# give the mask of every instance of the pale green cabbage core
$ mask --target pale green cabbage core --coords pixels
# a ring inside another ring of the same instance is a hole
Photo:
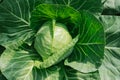
[[[53,28],[53,25],[49,22],[48,22],[44,24],[40,29],[36,35],[36,37],[35,41],[34,46],[37,51],[41,56],[43,59],[46,59],[50,56],[56,53],[69,44],[72,40],[72,38],[68,31],[66,26],[60,23],[56,23]]]

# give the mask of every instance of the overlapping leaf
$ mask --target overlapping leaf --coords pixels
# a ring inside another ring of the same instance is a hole
[[[49,57],[45,60],[42,62],[37,62],[37,65],[36,66],[41,69],[43,68],[47,68],[56,64],[63,60],[71,54],[70,52],[72,52],[73,48],[78,40],[78,36],[74,38],[70,43],[71,44],[69,44],[64,47],[59,51],[57,52],[53,55]]]
[[[94,13],[99,12],[102,10],[102,4],[101,0],[51,0],[53,4],[62,4],[73,7],[77,10],[80,11],[81,10],[85,10],[90,11]],[[96,5],[96,6],[95,7],[95,5]]]
[[[64,74],[63,76],[63,72],[61,68],[57,66],[52,67],[47,69],[39,69],[35,68],[33,69],[33,73],[34,79],[32,80],[63,80]]]
[[[31,20],[31,28],[36,29],[34,30],[38,31],[42,24],[48,21],[52,21],[54,19],[57,21],[55,22],[64,23],[62,24],[66,25],[72,36],[73,37],[74,35],[74,37],[76,36],[79,29],[78,29],[80,26],[81,20],[81,16],[78,11],[77,11],[73,8],[65,5],[61,5],[55,4],[57,5],[53,4],[55,5],[51,4],[49,5],[47,4],[42,4],[38,6],[37,6],[33,12],[32,11]]]
[[[17,45],[21,45],[26,39],[31,37],[34,33],[29,27],[30,26],[30,22],[31,12],[36,5],[40,3],[44,3],[43,2],[42,0],[38,1],[40,0],[33,0],[35,1],[29,0],[4,0],[0,5],[0,35],[1,39],[0,40],[0,44],[4,46],[10,46],[11,44],[15,44],[15,48]]]
[[[103,13],[101,14],[108,15],[120,15],[120,1],[118,0],[103,0],[101,1],[105,2],[103,6]]]
[[[72,54],[65,62],[65,65],[71,66],[72,68],[77,69],[77,70],[85,73],[89,72],[96,71],[101,64],[101,61],[104,55],[104,31],[103,26],[95,17],[90,14],[86,12],[81,12],[82,16],[82,23],[80,29],[80,34],[79,32],[80,36],[79,41],[78,41]]]
[[[16,51],[16,52],[13,50],[8,49],[6,50],[5,51],[2,55],[0,59],[0,67],[3,74],[5,75],[8,80],[17,80],[15,79],[20,80],[20,79],[27,80],[32,80],[33,76],[32,78],[32,70],[34,66],[34,61],[32,59],[33,56],[34,58],[35,54],[29,54],[28,52],[24,51]]]
[[[18,50],[6,49],[4,53],[2,55],[0,59],[0,68],[2,72],[8,80],[60,80],[60,79],[62,80],[63,77],[61,75],[62,72],[60,72],[61,68],[56,66],[46,69],[38,69],[34,67],[34,61],[39,59],[39,55],[37,55],[37,54],[30,51],[22,50]]]
[[[120,25],[119,20],[120,22],[120,17],[118,16],[102,16],[101,19],[105,24],[106,41],[105,54],[104,60],[102,65],[99,70],[101,78],[101,80],[119,80],[120,78]]]
[[[83,73],[68,67],[63,68],[65,69],[65,75],[64,73],[65,77],[65,80],[101,80],[99,74],[99,72],[98,71],[89,73]]]

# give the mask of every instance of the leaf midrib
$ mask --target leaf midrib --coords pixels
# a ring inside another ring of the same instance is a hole
[[[79,45],[103,45],[105,43],[76,43]]]
[[[105,49],[120,49],[120,47],[113,47],[105,46]]]

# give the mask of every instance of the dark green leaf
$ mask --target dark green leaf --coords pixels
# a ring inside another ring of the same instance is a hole
[[[46,69],[39,69],[35,68],[33,69],[33,73],[34,79],[32,80],[63,80],[64,74],[63,76],[63,72],[60,67],[56,66],[51,67]]]
[[[31,12],[38,3],[43,3],[43,1],[41,0],[42,1],[37,0],[31,1],[33,0],[4,0],[0,5],[0,35],[1,39],[0,40],[0,44],[6,47],[11,45],[14,44],[16,45],[14,47],[21,45],[24,41],[25,43],[25,40],[31,37],[34,33],[32,30],[31,28],[30,30],[30,22]]]
[[[0,80],[7,80],[1,72],[0,73]]]
[[[59,4],[54,5],[50,4],[52,5],[44,4],[40,4],[42,5],[37,6],[35,10],[32,12],[31,23],[31,28],[35,29],[37,32],[38,30],[41,26],[42,25],[46,22],[48,21],[52,21],[54,19],[57,21],[55,22],[64,23],[62,24],[66,25],[72,36],[73,37],[75,37],[78,33],[79,28],[81,21],[80,22],[81,15],[78,13],[80,12],[78,12],[71,7],[70,7],[63,5],[57,5]]]
[[[65,71],[64,76],[65,74],[65,79],[63,80],[101,80],[99,74],[99,72],[98,71],[89,73],[83,73],[68,67],[63,68],[65,69]]]
[[[79,31],[80,36],[79,40],[76,45],[74,50],[70,57],[65,61],[65,65],[67,65],[75,69],[85,73],[95,71],[98,69],[101,64],[101,61],[104,55],[104,31],[103,26],[94,16],[89,13],[85,12],[81,12],[82,16],[82,23],[80,29],[80,33]]]
[[[79,11],[84,10],[90,11],[94,13],[99,12],[102,10],[102,4],[101,0],[50,0],[54,2],[51,3],[56,4],[62,4],[73,7],[77,10]]]
[[[0,57],[1,55],[5,49],[4,47],[0,45]]]

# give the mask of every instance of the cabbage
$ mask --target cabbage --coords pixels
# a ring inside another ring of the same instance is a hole
[[[42,26],[36,35],[36,37],[35,41],[34,46],[38,53],[42,56],[43,60],[46,59],[50,56],[56,53],[61,50],[64,46],[68,45],[72,40],[72,38],[68,31],[66,26],[60,23],[57,23],[53,26],[52,25],[52,23],[50,22],[46,22],[46,23],[42,25]],[[52,26],[53,28],[53,32],[52,30]]]

